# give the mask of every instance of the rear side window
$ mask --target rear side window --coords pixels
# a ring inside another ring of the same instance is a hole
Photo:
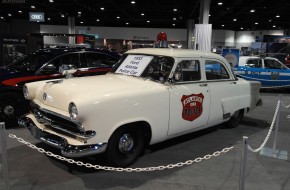
[[[201,79],[200,64],[198,60],[184,60],[180,62],[177,67],[175,73],[176,77],[179,74],[180,79],[178,80],[179,82],[188,81],[198,81]]]
[[[206,78],[208,80],[212,80],[229,79],[230,77],[230,76],[223,64],[217,61],[210,60],[206,60],[205,62],[205,66]]]
[[[245,66],[249,67],[260,68],[262,67],[262,60],[260,59],[248,59],[245,65]]]

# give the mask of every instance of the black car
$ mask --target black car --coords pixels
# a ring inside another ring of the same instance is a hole
[[[25,83],[42,80],[55,79],[65,77],[64,71],[74,69],[77,71],[72,75],[78,77],[83,76],[104,74],[111,71],[113,65],[119,60],[120,56],[116,53],[106,50],[74,48],[53,48],[48,49],[42,49],[27,55],[17,60],[8,66],[0,68],[0,122],[4,122],[8,125],[15,122],[17,118],[26,112],[26,108],[27,106],[22,93],[22,88]]]

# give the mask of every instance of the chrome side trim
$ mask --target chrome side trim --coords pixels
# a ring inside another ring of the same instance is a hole
[[[28,128],[31,134],[37,139],[47,144],[56,148],[61,149],[61,153],[63,156],[70,157],[79,157],[88,156],[105,152],[105,151],[107,147],[107,143],[100,143],[88,145],[79,145],[79,146],[68,144],[68,142],[65,138],[52,134],[49,133],[38,128],[34,122],[29,118],[25,116],[23,116],[18,119],[18,124],[21,126]]]

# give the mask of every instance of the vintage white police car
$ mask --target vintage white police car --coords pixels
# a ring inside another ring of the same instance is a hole
[[[231,127],[237,126],[245,113],[260,104],[260,82],[251,82],[234,76],[230,66],[224,58],[216,54],[201,51],[174,49],[148,49],[133,49],[125,53],[114,68],[112,73],[100,76],[44,81],[29,83],[24,86],[24,95],[31,103],[31,113],[26,115],[19,119],[19,124],[27,127],[36,138],[50,145],[61,149],[62,154],[68,157],[77,157],[91,155],[105,152],[106,158],[111,165],[125,167],[133,163],[142,153],[146,145],[156,143],[187,133],[224,123]]]

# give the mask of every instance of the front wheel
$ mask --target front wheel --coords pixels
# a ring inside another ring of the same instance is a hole
[[[235,112],[234,113],[229,120],[229,122],[228,120],[225,124],[228,128],[232,128],[237,127],[243,118],[244,114],[244,110],[242,109],[240,110],[239,110]]]
[[[17,124],[17,118],[24,114],[24,113],[28,112],[27,107],[28,109],[27,103],[24,98],[20,95],[15,93],[9,92],[5,92],[7,93],[1,93],[0,96],[0,120],[5,122],[7,126],[14,125],[12,124]]]
[[[125,126],[116,130],[113,134],[109,140],[106,153],[106,158],[110,165],[120,167],[126,167],[134,163],[143,152],[144,151],[145,143],[145,136],[143,131],[141,127],[135,126]]]

